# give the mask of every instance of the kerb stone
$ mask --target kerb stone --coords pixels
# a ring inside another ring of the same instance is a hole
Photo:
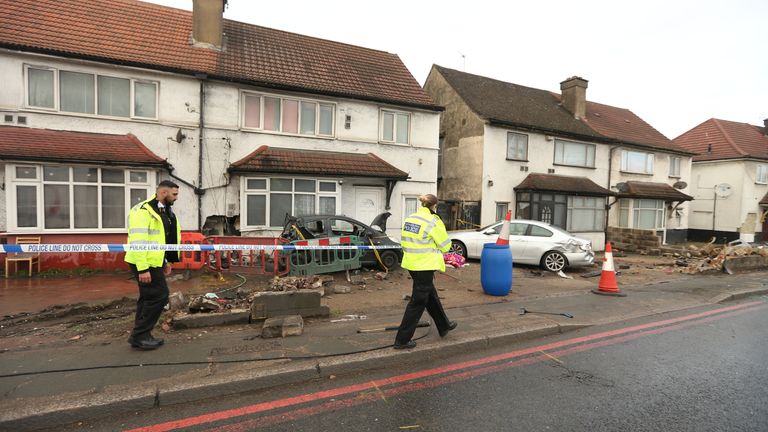
[[[309,317],[327,317],[331,314],[328,306],[321,305],[321,293],[316,291],[305,291],[280,292],[260,292],[255,295],[251,304],[251,320],[259,320],[288,315],[299,315],[304,318]]]
[[[262,329],[262,338],[269,338],[293,336],[300,336],[303,332],[303,318],[299,315],[293,315],[289,316],[281,316],[267,319],[264,323]]]

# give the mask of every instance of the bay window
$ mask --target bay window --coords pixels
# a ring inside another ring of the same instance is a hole
[[[578,196],[544,192],[517,192],[516,219],[532,219],[550,224],[572,232],[599,232],[604,230],[605,222],[605,197]]]
[[[284,222],[286,215],[300,216],[316,214],[336,214],[340,201],[340,189],[336,180],[283,177],[259,178],[243,177],[243,197],[245,220],[245,227],[280,227]]]
[[[125,230],[127,211],[132,206],[148,198],[151,194],[151,173],[147,170],[115,168],[104,168],[84,166],[52,165],[17,165],[12,167],[10,180],[11,188],[10,200],[16,209],[9,222],[9,227],[20,229],[30,228],[46,230],[99,230],[106,229]]]
[[[316,101],[294,99],[243,92],[242,97],[241,109],[242,125],[244,129],[251,129],[281,133],[332,137],[334,132],[334,116],[335,108],[333,104]]]
[[[153,119],[157,119],[157,105],[158,83],[147,81],[89,73],[28,66],[25,66],[27,91],[26,105],[31,108],[53,109],[62,112],[115,117]]]
[[[665,225],[665,209],[663,200],[645,199],[630,199],[624,198],[619,200],[619,225],[620,227],[650,230],[663,230]]]

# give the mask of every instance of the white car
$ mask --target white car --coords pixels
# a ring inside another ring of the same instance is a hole
[[[594,254],[591,241],[576,237],[562,229],[543,222],[528,220],[511,220],[510,225],[510,234],[509,241],[514,263],[539,265],[546,270],[556,272],[570,266],[588,266],[594,263]],[[477,230],[467,231],[452,231],[448,233],[451,243],[451,252],[460,254],[466,258],[481,258],[484,243],[495,243],[502,228],[502,222],[498,222]]]

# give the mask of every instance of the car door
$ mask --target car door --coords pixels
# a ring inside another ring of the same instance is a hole
[[[538,264],[545,253],[554,247],[553,239],[554,233],[550,230],[544,227],[530,223],[529,229],[526,233],[525,237],[527,246],[525,252],[525,258],[528,263],[533,264]]]
[[[525,235],[528,228],[528,224],[521,222],[513,222],[510,223],[510,235],[509,240],[511,252],[513,257],[513,261],[525,262],[525,251],[527,247],[527,239]]]
[[[500,224],[481,231],[474,231],[468,234],[468,241],[466,241],[466,246],[468,250],[468,256],[480,258],[485,243],[496,243],[502,225]]]

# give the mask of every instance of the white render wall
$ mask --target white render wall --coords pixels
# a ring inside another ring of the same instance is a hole
[[[205,88],[203,159],[203,184],[198,185],[200,81],[192,77],[135,68],[121,67],[92,62],[74,61],[49,56],[21,54],[0,49],[0,108],[0,112],[26,115],[28,127],[123,135],[131,133],[160,158],[167,158],[174,168],[173,174],[206,191],[202,199],[203,223],[209,215],[234,215],[240,212],[239,179],[230,179],[226,170],[230,164],[246,156],[262,145],[281,148],[329,151],[362,154],[373,153],[411,176],[407,182],[398,182],[392,194],[390,211],[392,215],[388,223],[390,233],[398,233],[403,217],[403,195],[416,196],[425,193],[436,193],[436,181],[439,126],[439,112],[426,111],[362,101],[305,94],[268,91],[261,92],[258,88],[247,88],[231,83],[206,81]],[[148,121],[54,112],[24,107],[24,64],[74,71],[158,81],[158,121]],[[245,131],[240,128],[240,100],[243,90],[331,102],[336,104],[335,125],[336,138],[318,138]],[[381,108],[411,113],[410,145],[379,143],[379,113]],[[191,188],[182,184],[179,199],[175,208],[184,229],[198,230],[197,198]],[[343,182],[341,213],[354,217],[354,184],[385,185],[384,180],[366,179]],[[186,137],[180,144],[173,140],[180,128]],[[344,129],[345,115],[351,115],[351,129]],[[0,231],[7,230],[4,210],[0,222]],[[164,171],[159,173],[159,180],[168,178],[179,183]],[[2,190],[2,207],[6,205]]]
[[[746,241],[754,241],[756,232],[761,232],[762,228],[759,202],[768,191],[768,186],[755,183],[757,163],[752,161],[737,160],[729,161],[696,162],[693,166],[693,179],[692,186],[695,197],[690,227],[694,229],[713,230],[713,220],[715,231],[740,232],[740,238]],[[732,188],[729,196],[725,197],[718,196],[715,203],[714,185],[728,183]]]

